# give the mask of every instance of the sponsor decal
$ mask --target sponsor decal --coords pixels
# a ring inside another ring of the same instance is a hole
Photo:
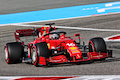
[[[76,51],[72,51],[72,53],[79,53],[79,50],[74,50]]]
[[[53,46],[51,46],[51,49],[55,49],[55,47]]]
[[[72,52],[73,53],[79,53],[80,51],[76,48],[78,47],[71,47],[69,48]],[[72,46],[70,45],[74,46],[76,44],[71,44],[71,42],[69,46]]]
[[[71,51],[72,50],[78,49],[75,47],[70,47]]]
[[[93,58],[99,58],[104,56],[102,55],[98,55],[100,56],[93,56]]]
[[[51,44],[47,43],[48,48],[50,49],[50,45]]]
[[[59,62],[63,60],[63,58],[56,60],[52,60],[54,59],[50,58],[50,62]]]
[[[75,44],[73,43],[68,43],[65,45],[70,46],[75,46]]]
[[[16,35],[18,35],[20,34],[16,32]]]
[[[80,56],[81,55],[77,54],[77,57],[80,58]]]

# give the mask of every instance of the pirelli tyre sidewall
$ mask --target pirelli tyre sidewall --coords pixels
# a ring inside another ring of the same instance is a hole
[[[89,46],[89,52],[96,52],[107,53],[107,49],[105,41],[104,42],[103,38],[99,37],[94,38],[90,39],[88,46]]]
[[[24,51],[23,47],[20,42],[10,42],[12,43],[7,43],[4,48],[4,52],[5,50],[4,55],[5,60],[8,64],[13,63],[17,63],[22,62],[22,58]]]
[[[32,49],[31,60],[32,58],[32,64],[36,66],[38,66],[38,56],[37,49],[38,48],[34,47]]]
[[[39,59],[40,55],[42,57],[48,58],[50,54],[49,55],[49,50],[47,45],[46,42],[43,42],[35,44],[35,46],[33,46],[32,53],[31,54],[32,64],[36,66],[36,67],[40,65],[38,65],[39,63]]]

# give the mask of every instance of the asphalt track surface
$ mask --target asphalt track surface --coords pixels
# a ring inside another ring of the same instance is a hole
[[[20,29],[24,29],[29,27],[13,26],[1,26],[0,29],[0,54],[1,52],[0,59],[0,75],[3,76],[45,76],[64,75],[120,75],[120,68],[119,70],[120,62],[120,43],[118,42],[113,43],[111,42],[107,43],[108,49],[112,49],[114,58],[110,58],[105,60],[106,61],[99,61],[89,64],[78,64],[80,65],[72,64],[66,64],[54,65],[50,67],[36,67],[30,64],[24,63],[15,64],[11,64],[9,65],[5,63],[4,56],[4,47],[5,43],[15,41],[14,34],[15,30]],[[10,13],[26,11],[42,9],[46,9],[51,8],[61,7],[70,6],[87,4],[96,3],[107,2],[112,1],[116,1],[114,0],[97,0],[96,2],[93,0],[86,1],[88,0],[86,0],[79,2],[79,0],[65,0],[55,0],[49,0],[51,2],[47,2],[48,0],[40,1],[36,0],[33,1],[35,2],[30,2],[33,0],[24,0],[25,1],[26,2],[22,2],[23,0],[22,0],[20,2],[16,0],[6,1],[0,0],[4,3],[1,5],[9,4],[4,7],[5,8],[0,7],[0,10],[4,10],[1,12],[0,12],[1,14],[5,13]],[[108,29],[120,29],[120,14],[113,14],[111,15],[107,15],[90,17],[74,19],[64,20],[52,21],[50,22],[55,22],[57,26],[67,26],[80,27],[89,28]],[[76,30],[61,29],[59,30],[66,31],[68,36],[73,35],[75,34],[73,33],[80,33],[82,38],[83,36],[84,38],[84,40],[86,44],[88,44],[89,39],[95,37],[102,37],[104,38],[113,35],[119,34],[120,32],[104,32],[94,31]],[[40,24],[51,23],[49,22],[41,22],[37,23],[30,23],[33,24]],[[33,4],[37,3],[36,4],[36,5]],[[70,4],[65,4],[68,3]],[[48,6],[46,5],[49,4]],[[12,6],[14,7],[9,7]],[[26,3],[26,7],[25,5]]]

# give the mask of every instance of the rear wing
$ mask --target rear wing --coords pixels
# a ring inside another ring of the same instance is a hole
[[[20,41],[20,37],[29,36],[36,36],[40,37],[45,35],[45,34],[49,33],[57,28],[53,27],[49,26],[51,27],[44,27],[31,29],[26,29],[20,30],[16,30],[15,35],[16,42],[19,42]]]
[[[15,35],[16,42],[19,42],[20,41],[20,37],[29,36],[38,36],[39,37],[38,33],[39,34],[40,31],[41,33],[41,28],[37,28],[35,29],[26,29],[20,30],[16,30]]]

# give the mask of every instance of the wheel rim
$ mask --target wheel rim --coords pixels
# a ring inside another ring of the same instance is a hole
[[[89,45],[92,53],[94,50],[93,51],[93,47],[91,43],[89,44],[91,45]]]
[[[36,55],[37,57],[35,49],[33,49],[32,56],[32,63],[35,63],[36,61]]]
[[[6,61],[8,58],[8,52],[6,47],[5,49],[5,54],[4,55]]]

